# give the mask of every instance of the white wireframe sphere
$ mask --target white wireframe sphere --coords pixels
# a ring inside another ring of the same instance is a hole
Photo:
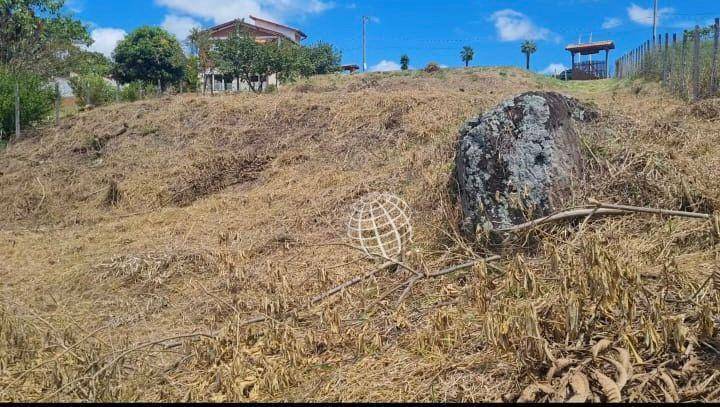
[[[355,241],[360,248],[367,254],[371,256],[380,256],[394,260],[399,260],[404,250],[412,240],[413,231],[409,215],[409,207],[405,201],[395,195],[387,193],[370,193],[354,204],[353,211],[348,224],[348,236]]]

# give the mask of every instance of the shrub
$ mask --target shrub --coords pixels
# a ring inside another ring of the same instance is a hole
[[[79,106],[89,105],[100,106],[111,102],[115,100],[116,92],[115,88],[101,76],[96,74],[90,74],[72,77],[69,82]]]
[[[265,92],[268,93],[276,93],[278,89],[276,85],[272,84],[270,85],[269,85],[265,88]]]
[[[431,62],[427,64],[427,65],[424,69],[424,71],[428,73],[432,73],[439,72],[440,70],[440,66],[435,62]]]
[[[39,76],[33,74],[23,73],[13,76],[6,70],[0,68],[0,134],[0,139],[6,138],[15,131],[15,89],[16,77],[19,85],[20,101],[20,118],[22,127],[35,123],[47,117],[52,109],[56,95],[54,88]]]
[[[142,99],[142,94],[143,84],[140,82],[132,82],[121,88],[119,95],[120,100],[127,102],[132,102]]]

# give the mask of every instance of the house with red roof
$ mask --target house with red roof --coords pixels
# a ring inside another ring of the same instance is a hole
[[[239,26],[259,43],[280,43],[286,40],[299,45],[308,36],[298,29],[250,15],[248,19],[236,19],[207,29],[212,39],[221,40],[225,39]],[[200,74],[207,87],[219,92],[228,91],[249,90],[249,85],[235,78],[225,76],[215,68]],[[262,84],[279,86],[277,75],[273,74],[268,77],[256,77],[253,85],[257,88]]]

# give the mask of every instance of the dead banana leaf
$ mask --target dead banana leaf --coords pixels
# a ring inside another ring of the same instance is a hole
[[[603,358],[614,366],[618,373],[615,381],[620,391],[624,388],[628,381],[629,377],[628,373],[622,363],[613,358]]]
[[[608,348],[612,345],[612,341],[606,338],[599,340],[595,345],[592,346],[591,351],[594,359],[602,352]]]
[[[559,373],[568,367],[576,363],[576,359],[566,358],[560,358],[555,361],[553,365],[548,371],[546,377],[548,381],[555,377]]]
[[[614,381],[604,374],[598,370],[594,370],[593,375],[600,385],[603,393],[607,401],[613,403],[618,403],[622,401],[620,389],[619,388],[615,381]]]
[[[546,384],[535,383],[530,385],[523,390],[517,402],[520,403],[531,403],[536,401],[539,394],[543,394],[552,395],[555,391],[552,387]]]
[[[572,377],[569,384],[575,394],[567,400],[567,402],[576,403],[582,403],[586,402],[591,395],[590,386],[587,376],[583,373],[577,372]]]

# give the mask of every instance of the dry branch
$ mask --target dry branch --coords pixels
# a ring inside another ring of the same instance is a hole
[[[390,262],[386,262],[378,268],[374,269],[373,271],[369,272],[362,276],[354,278],[344,283],[339,285],[332,289],[322,294],[315,297],[311,300],[311,303],[316,303],[320,301],[342,291],[347,288],[352,286],[366,279],[371,277],[377,273],[394,265],[397,263]]]
[[[712,215],[700,213],[689,212],[643,207],[607,204],[597,202],[595,208],[585,208],[573,209],[556,213],[545,217],[540,218],[518,225],[507,228],[497,229],[493,230],[494,233],[515,233],[531,229],[544,224],[555,223],[565,220],[587,217],[596,216],[627,215],[634,213],[644,213],[662,215],[666,216],[681,217],[706,220],[710,220]]]

